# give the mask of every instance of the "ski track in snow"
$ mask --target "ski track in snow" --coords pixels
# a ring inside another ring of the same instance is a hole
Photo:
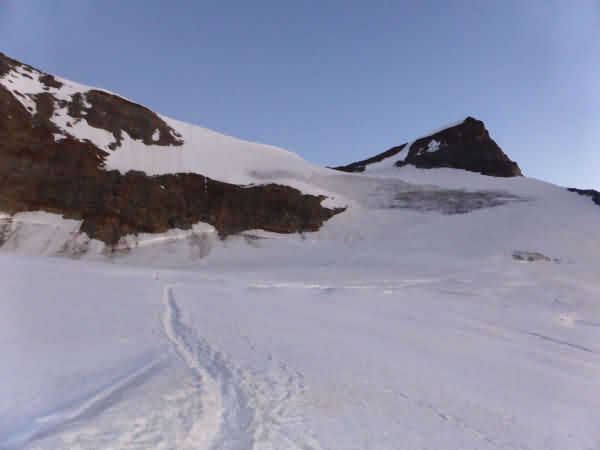
[[[166,336],[177,355],[198,380],[202,406],[200,413],[183,442],[176,443],[176,448],[199,448],[199,444],[204,443],[207,448],[222,449],[280,448],[295,449],[321,448],[312,433],[307,430],[303,419],[290,414],[289,406],[302,391],[301,375],[289,371],[285,365],[281,364],[267,376],[260,376],[237,368],[225,355],[214,349],[191,328],[183,322],[181,310],[171,286],[165,286],[163,294],[163,306],[162,324]]]
[[[2,443],[2,449],[22,448],[27,444],[31,449],[46,448],[94,449],[99,448],[127,450],[146,448],[166,450],[207,449],[321,449],[320,445],[306,424],[304,418],[297,415],[295,405],[304,392],[302,375],[289,369],[284,363],[279,362],[269,353],[264,356],[269,366],[266,374],[240,369],[224,354],[215,349],[192,328],[184,322],[181,307],[177,301],[172,286],[165,286],[163,290],[161,318],[162,331],[172,350],[192,377],[183,379],[169,375],[178,369],[173,367],[158,372],[169,379],[167,391],[147,403],[142,377],[153,373],[159,365],[166,362],[164,356],[156,359],[117,380],[71,408],[58,410],[33,420],[32,425]],[[256,346],[245,336],[240,336],[252,352],[260,356]],[[82,420],[91,415],[96,416],[98,422],[104,424],[97,427]],[[121,394],[131,394],[131,400],[126,396],[119,401]],[[142,388],[142,396],[135,391]]]
[[[544,341],[551,342],[551,343],[568,347],[574,349],[589,353],[596,353],[595,351],[587,347],[577,344],[572,343],[564,340],[551,337],[535,332],[526,332],[530,336],[536,337]]]
[[[151,361],[130,373],[123,376],[105,386],[86,398],[76,402],[73,406],[62,408],[31,420],[29,426],[15,433],[2,443],[7,449],[20,448],[26,444],[60,432],[71,424],[89,414],[93,414],[95,409],[102,409],[116,400],[120,392],[140,382],[142,378],[152,373],[161,362],[160,358]]]
[[[221,355],[196,336],[193,330],[182,322],[180,309],[174,297],[172,287],[165,287],[163,295],[164,309],[162,320],[164,332],[177,355],[200,381],[200,394],[202,401],[202,411],[185,440],[178,444],[183,448],[190,448],[201,443],[209,444],[212,448],[222,448],[228,444],[240,448],[251,448],[253,443],[248,431],[253,418],[253,411],[249,408],[247,398],[238,386],[233,383],[233,374]]]
[[[479,439],[485,442],[486,448],[507,448],[508,446],[500,442],[496,439],[492,437],[487,433],[476,427],[471,425],[461,418],[453,414],[444,411],[434,404],[430,402],[415,398],[401,391],[390,390],[389,393],[402,398],[416,407],[428,411],[444,422],[447,422],[461,429],[474,434]]]

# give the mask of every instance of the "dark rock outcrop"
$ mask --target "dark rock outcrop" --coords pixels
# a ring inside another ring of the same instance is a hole
[[[375,157],[345,166],[336,167],[335,169],[350,172],[362,172],[367,165],[395,155],[400,152],[407,156],[394,164],[398,167],[411,164],[419,168],[435,168],[444,167],[462,169],[487,175],[501,177],[522,176],[521,170],[515,162],[511,161],[490,136],[482,121],[469,117],[460,124],[419,139],[412,143],[409,148],[405,149],[406,144],[391,149]]]
[[[538,261],[547,262],[560,262],[560,260],[555,258],[554,260],[551,258],[543,254],[538,252],[526,251],[513,251],[512,258],[517,261],[530,262],[540,262]]]
[[[577,193],[580,195],[587,196],[591,197],[591,198],[596,204],[600,206],[600,192],[595,190],[589,189],[585,190],[574,188],[568,188],[569,191]]]
[[[328,219],[342,210],[325,208],[320,204],[325,197],[306,195],[291,187],[273,184],[245,187],[217,181],[196,173],[184,173],[150,176],[142,172],[130,171],[126,174],[103,169],[108,153],[88,141],[82,142],[68,134],[56,142],[54,134],[60,132],[50,119],[57,107],[67,108],[74,120],[87,120],[91,126],[111,131],[115,138],[115,146],[120,145],[123,130],[132,137],[154,145],[173,146],[182,144],[181,136],[152,111],[116,96],[100,91],[90,91],[84,96],[75,94],[69,102],[57,99],[48,91],[30,97],[36,104],[35,116],[19,102],[11,91],[0,85],[0,211],[11,213],[42,210],[62,214],[66,218],[82,220],[81,231],[110,245],[116,244],[124,234],[159,233],[173,228],[188,229],[195,223],[205,222],[214,226],[222,237],[254,228],[283,233],[315,231]],[[32,72],[38,71],[0,54],[0,78],[17,66]],[[50,75],[42,75],[45,86],[59,88],[61,83]]]
[[[123,138],[123,132],[127,132],[132,139],[141,141],[147,145],[172,146],[179,146],[183,144],[180,134],[166,124],[164,120],[148,108],[104,91],[93,89],[83,93],[78,92],[72,95],[70,100],[58,99],[50,92],[43,92],[38,94],[27,94],[27,97],[35,102],[37,107],[36,116],[36,125],[51,128],[55,133],[66,131],[57,129],[50,119],[58,108],[65,108],[73,123],[84,120],[92,127],[102,129],[111,133],[116,140],[108,146],[112,151],[121,145]],[[49,74],[45,74],[8,57],[0,53],[0,78],[15,68],[27,69],[19,74],[31,78],[35,75],[45,91],[50,91],[51,88],[60,89],[64,84]],[[14,95],[26,97],[17,91],[13,91]]]
[[[77,120],[86,120],[90,126],[103,129],[112,133],[116,141],[110,145],[111,150],[120,147],[123,137],[121,132],[126,131],[133,139],[140,140],[147,145],[178,146],[183,144],[180,135],[170,127],[157,115],[147,108],[106,92],[97,90],[91,90],[84,94],[78,93],[72,96],[72,101],[68,106],[68,115]]]

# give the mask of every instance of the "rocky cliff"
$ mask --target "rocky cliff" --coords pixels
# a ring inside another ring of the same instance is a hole
[[[363,172],[368,165],[390,158],[398,157],[395,165],[399,167],[409,164],[419,168],[435,168],[444,167],[462,169],[487,175],[501,177],[522,176],[521,171],[516,162],[511,161],[491,137],[483,122],[469,116],[461,123],[412,142],[395,147],[374,157],[344,166],[335,167],[335,169],[348,172]]]
[[[172,151],[183,144],[182,136],[159,116],[147,108],[104,91],[92,89],[85,92],[69,92],[58,79],[12,59],[0,53],[0,211],[10,213],[42,210],[61,214],[66,218],[82,220],[81,231],[108,244],[116,244],[124,234],[159,233],[173,228],[188,229],[195,223],[204,222],[213,225],[222,236],[250,229],[261,229],[283,233],[315,231],[328,219],[342,210],[324,208],[321,203],[325,196],[306,195],[291,187],[274,184],[243,186],[215,180],[198,173],[171,173],[152,176],[140,171],[123,172],[106,169],[105,162],[111,151],[120,147],[125,136],[148,145],[163,147],[165,152]],[[112,137],[112,142],[103,148],[77,131],[84,125]],[[41,88],[34,93],[18,91],[23,83],[34,83]]]

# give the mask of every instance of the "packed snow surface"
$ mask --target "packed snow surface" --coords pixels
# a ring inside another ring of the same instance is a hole
[[[0,386],[0,448],[236,449],[291,448],[355,449],[408,448],[599,448],[600,440],[597,413],[600,405],[600,295],[597,228],[600,223],[600,210],[588,199],[543,182],[524,178],[498,179],[451,169],[420,170],[404,167],[362,176],[344,175],[324,182],[354,200],[354,206],[331,220],[318,232],[293,237],[258,231],[220,241],[206,224],[171,236],[141,236],[123,246],[129,251],[107,253],[101,243],[58,246],[56,240],[78,239],[74,224],[57,216],[33,213],[0,219],[9,228],[0,257],[0,348],[3,382]],[[438,193],[443,202],[462,201],[461,192],[496,192],[519,199],[458,214],[393,206],[393,197],[427,194],[434,205]],[[541,254],[533,263],[514,255]],[[71,256],[60,258],[39,257],[35,254]]]

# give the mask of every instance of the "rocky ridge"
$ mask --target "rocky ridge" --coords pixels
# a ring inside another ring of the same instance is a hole
[[[523,176],[517,162],[512,162],[491,137],[483,122],[468,116],[463,122],[412,142],[392,148],[374,157],[343,166],[335,167],[334,169],[347,172],[363,172],[369,165],[388,158],[399,157],[394,166],[400,167],[409,164],[426,169],[444,167],[467,170],[491,176],[506,177]]]
[[[221,182],[197,173],[179,173],[150,176],[143,172],[131,170],[124,174],[116,170],[106,170],[105,162],[109,152],[120,147],[125,134],[148,145],[164,146],[167,152],[183,144],[182,136],[151,110],[115,95],[95,89],[58,95],[63,83],[52,75],[41,72],[0,53],[0,211],[11,214],[19,212],[41,210],[60,214],[69,219],[82,220],[81,231],[110,245],[115,245],[124,235],[142,233],[161,233],[173,228],[190,229],[194,223],[204,222],[214,226],[222,237],[254,228],[283,233],[315,231],[327,220],[342,210],[325,208],[320,204],[326,197],[304,194],[291,187],[275,184],[244,186]],[[106,148],[101,148],[90,140],[76,136],[75,128],[81,124],[110,133],[114,139]],[[13,86],[18,79],[39,83],[43,88],[35,94],[21,92]],[[56,126],[59,120],[65,127]]]

